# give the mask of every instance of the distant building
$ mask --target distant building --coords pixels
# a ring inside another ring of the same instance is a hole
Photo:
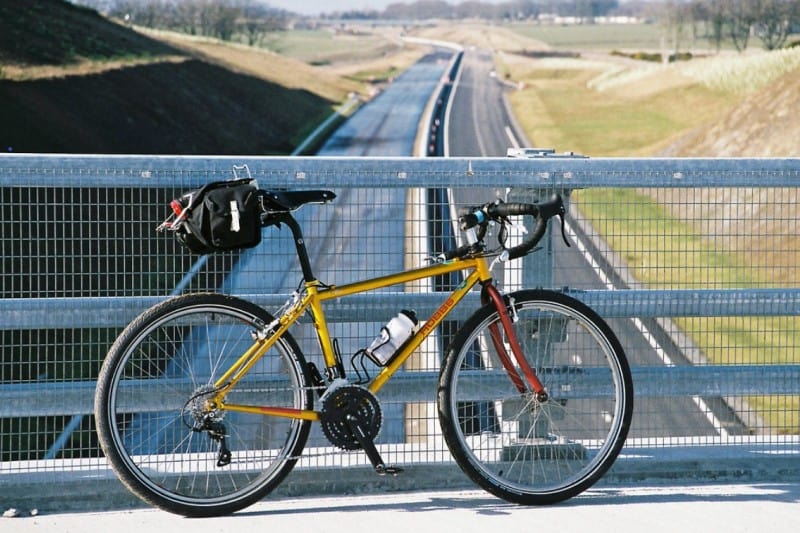
[[[632,24],[645,22],[642,18],[631,16],[602,16],[588,17],[564,16],[552,13],[542,13],[537,16],[537,21],[543,24],[562,25],[599,24]]]

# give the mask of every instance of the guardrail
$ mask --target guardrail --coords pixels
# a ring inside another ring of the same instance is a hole
[[[168,296],[178,286],[191,290],[225,290],[225,277],[235,262],[257,272],[258,283],[235,291],[269,308],[278,307],[300,279],[292,276],[292,248],[280,231],[250,255],[226,254],[198,262],[152,231],[174,195],[208,181],[231,178],[233,165],[246,165],[262,188],[331,188],[340,196],[332,206],[303,208],[301,222],[315,260],[335,282],[377,271],[386,254],[402,254],[410,265],[425,259],[407,243],[427,220],[409,220],[411,193],[394,205],[381,204],[388,190],[447,189],[452,201],[478,203],[505,194],[543,197],[556,190],[571,198],[570,236],[576,246],[566,251],[554,239],[518,273],[504,273],[508,288],[519,282],[561,286],[605,316],[619,333],[634,367],[638,412],[627,448],[679,448],[702,443],[707,458],[746,446],[796,455],[800,425],[800,337],[800,293],[795,199],[800,186],[800,159],[647,159],[587,158],[543,152],[521,152],[510,158],[361,158],[25,155],[0,155],[0,243],[3,247],[3,269],[0,281],[0,334],[3,340],[0,368],[0,473],[45,473],[72,468],[59,461],[89,461],[91,470],[105,469],[92,434],[91,414],[94,375],[105,350],[122,327],[145,308]],[[405,373],[387,393],[387,423],[383,443],[397,443],[390,461],[398,463],[421,460],[405,446],[429,446],[448,462],[430,409],[426,419],[409,422],[404,402],[432,402],[438,354],[427,354],[424,365]],[[326,310],[329,319],[342,325],[339,331],[345,353],[357,350],[396,309],[412,307],[423,317],[441,301],[435,292],[400,290],[346,299]],[[454,318],[463,318],[473,308],[468,301]],[[304,351],[313,351],[313,340],[300,340]],[[198,276],[183,278],[190,269]],[[333,256],[338,266],[325,264]]]

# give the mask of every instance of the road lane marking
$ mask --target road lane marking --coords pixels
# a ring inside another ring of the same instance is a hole
[[[576,245],[579,252],[592,268],[606,289],[611,290],[616,289],[612,281],[602,269],[572,227],[569,222],[565,220],[565,230],[567,235]],[[676,366],[672,360],[644,323],[637,317],[630,317],[634,326],[648,343],[665,366]],[[704,400],[698,396],[693,396],[692,400],[701,412],[707,419],[721,439],[728,439],[729,435],[722,423],[713,413]]]
[[[513,148],[517,149],[521,148],[521,147],[510,126],[506,125],[504,129],[505,129],[505,131],[506,135],[511,143]]]

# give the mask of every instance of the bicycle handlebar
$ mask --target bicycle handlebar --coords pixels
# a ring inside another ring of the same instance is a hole
[[[505,223],[508,216],[532,216],[536,218],[536,225],[531,235],[518,245],[504,250],[501,260],[512,260],[523,256],[533,250],[545,234],[548,220],[554,216],[558,216],[561,221],[562,237],[567,246],[570,246],[565,234],[565,208],[560,194],[554,194],[549,201],[536,204],[518,203],[502,203],[498,201],[477,207],[472,207],[460,211],[459,221],[462,231],[466,231],[478,226],[480,229],[479,240],[483,238],[487,226],[490,221]],[[448,253],[451,257],[456,257],[469,250],[472,246],[463,246]]]

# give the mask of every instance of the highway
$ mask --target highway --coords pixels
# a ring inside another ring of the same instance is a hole
[[[332,187],[338,196],[331,206],[306,206],[295,213],[308,240],[309,253],[315,273],[324,282],[341,284],[374,275],[403,270],[402,256],[396,253],[404,237],[405,189],[339,189]],[[450,60],[450,53],[434,52],[425,57],[397,78],[372,100],[362,107],[337,130],[318,152],[318,156],[411,156],[420,119],[426,104]],[[269,229],[261,246],[244,253],[226,289],[235,290],[252,289],[258,291],[277,288],[290,292],[296,288],[300,276],[290,239],[282,231],[280,235]],[[266,271],[260,263],[266,251],[276,249],[276,240],[287,241],[277,247],[283,260],[271,255],[269,262],[279,261]],[[269,188],[269,184],[261,181],[259,187]],[[394,257],[395,264],[387,264]]]
[[[524,143],[524,134],[516,129],[504,103],[506,87],[495,77],[492,52],[469,47],[464,53],[461,72],[452,95],[452,105],[448,117],[449,123],[446,129],[448,133],[447,149],[444,155],[453,157],[468,156],[501,157],[505,156],[509,147],[518,147]]]
[[[511,147],[532,147],[509,114],[504,94],[509,89],[495,76],[491,51],[472,48],[465,50],[460,75],[452,92],[452,101],[445,128],[447,135],[445,156],[504,156]],[[720,398],[665,398],[637,398],[630,439],[652,437],[711,437],[726,433],[742,433],[745,429]],[[557,231],[553,236],[553,278],[542,280],[542,285],[578,289],[622,289],[627,287],[610,266],[604,261],[600,252],[592,247],[590,240],[572,219],[571,223],[573,244],[580,240],[581,246],[565,247]],[[624,347],[632,365],[688,364],[686,358],[661,326],[654,320],[615,319],[609,321]],[[451,199],[456,205],[476,205],[489,200],[487,189],[456,189],[450,191]]]
[[[415,138],[422,113],[426,104],[443,73],[451,56],[451,52],[439,51],[427,55],[392,82],[376,97],[361,109],[335,132],[316,155],[325,156],[412,156]]]
[[[396,252],[404,243],[405,189],[339,189],[331,186],[338,196],[331,205],[307,206],[294,213],[305,234],[314,272],[323,282],[339,284],[402,270],[404,258]],[[411,156],[420,118],[426,103],[437,84],[450,58],[450,53],[432,53],[406,71],[370,102],[359,110],[331,136],[319,152],[318,156]],[[237,291],[276,289],[290,292],[296,288],[301,277],[288,232],[271,229],[260,246],[243,254],[225,289]],[[264,269],[264,253],[275,252],[269,256],[270,268]],[[269,183],[259,182],[260,187],[269,189]],[[319,352],[318,347],[309,353]]]

